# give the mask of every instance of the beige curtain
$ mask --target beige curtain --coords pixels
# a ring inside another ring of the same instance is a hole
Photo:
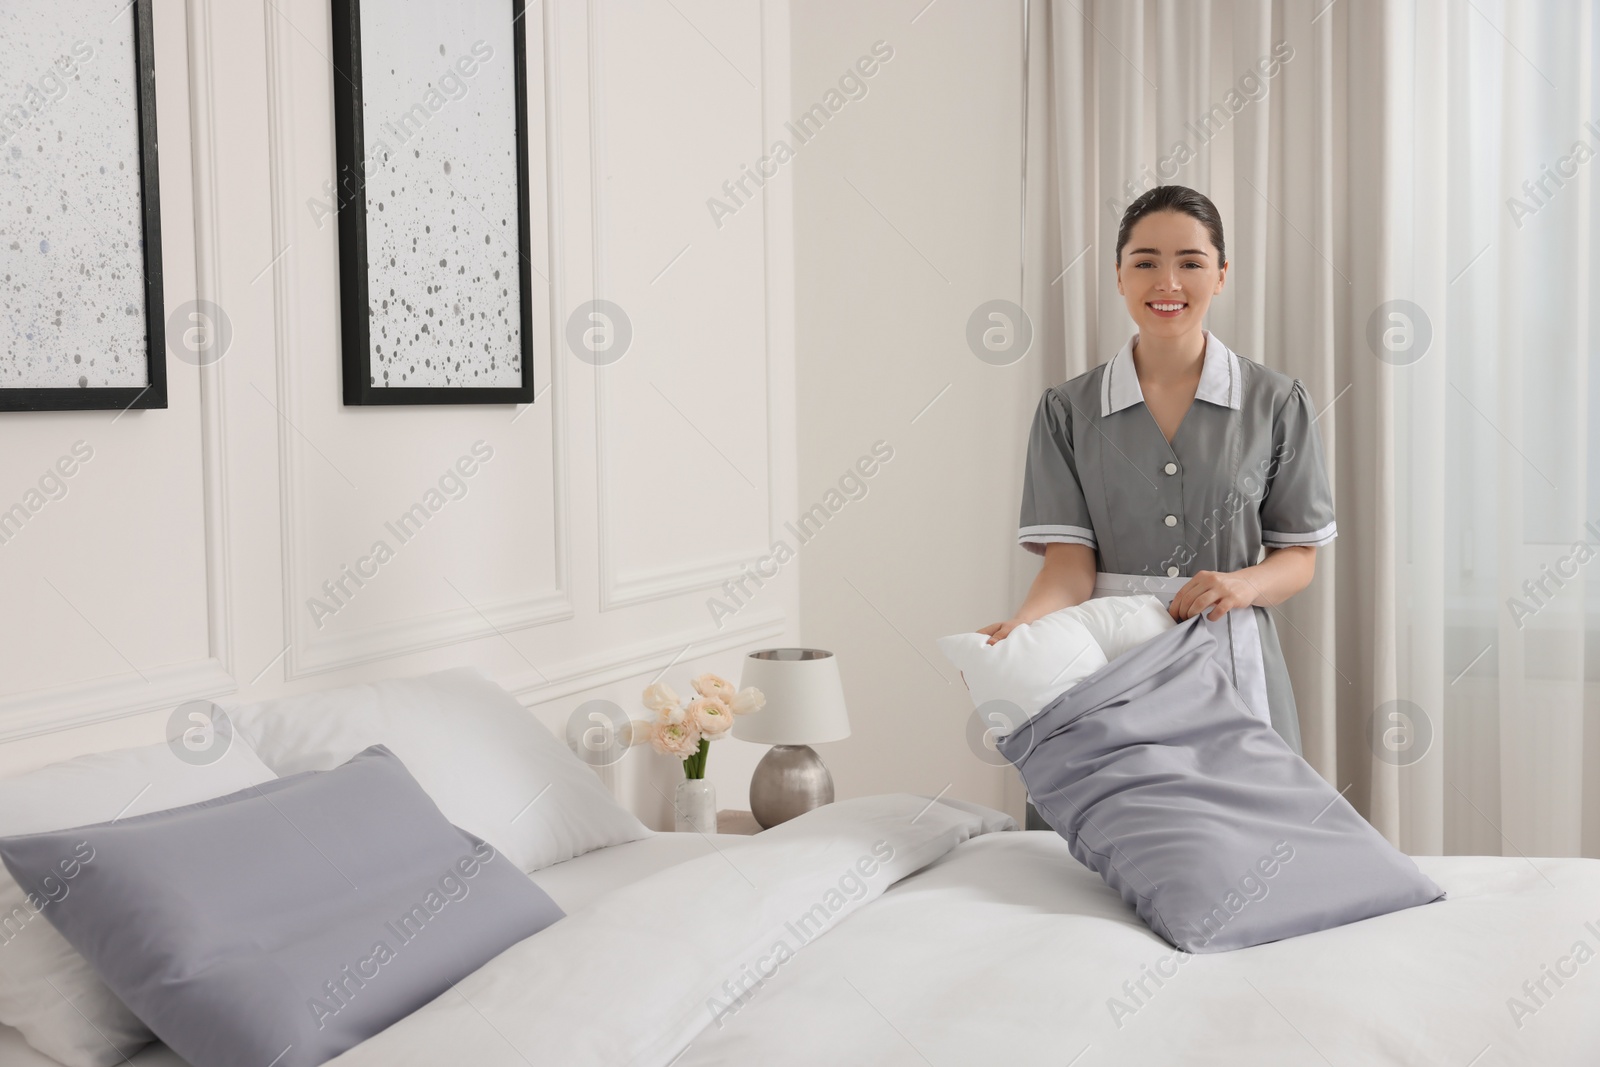
[[[1217,0],[1027,0],[1024,300],[1038,327],[1041,388],[1105,362],[1133,329],[1113,279],[1114,240],[1123,207],[1152,184],[1189,184],[1217,202],[1227,229],[1230,281],[1206,323],[1240,353],[1304,380],[1320,407],[1341,536],[1320,551],[1314,584],[1275,612],[1297,694],[1305,757],[1394,843],[1415,854],[1600,855],[1600,723],[1588,650],[1596,628],[1600,566],[1600,467],[1592,415],[1600,400],[1591,315],[1600,116],[1592,68],[1597,47],[1594,5],[1453,0]]]

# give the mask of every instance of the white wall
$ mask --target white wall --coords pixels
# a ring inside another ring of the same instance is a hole
[[[1038,563],[1014,545],[1028,420],[1043,388],[1064,377],[1035,349],[1014,365],[997,367],[979,361],[965,342],[967,318],[980,303],[1000,297],[1019,303],[1021,180],[1021,5],[969,0],[861,4],[840,0],[806,0],[793,6],[793,110],[798,114],[819,101],[878,40],[894,51],[868,80],[865,97],[847,102],[795,156],[796,296],[801,508],[819,500],[877,439],[889,441],[895,455],[805,549],[801,631],[806,643],[838,651],[852,717],[852,738],[823,748],[842,797],[889,790],[941,791],[1021,813],[1022,793],[1014,771],[981,761],[965,740],[972,706],[955,670],[939,655],[935,638],[1009,618]]]
[[[683,691],[691,674],[712,669],[736,680],[745,650],[796,642],[797,566],[786,569],[733,617],[714,621],[706,599],[776,539],[795,502],[791,205],[786,179],[718,225],[705,201],[771,143],[789,112],[789,18],[784,0],[546,1],[528,8],[537,400],[532,406],[345,408],[340,400],[337,226],[312,207],[335,170],[328,0],[155,4],[166,308],[201,297],[222,306],[233,325],[232,349],[206,372],[171,358],[169,410],[0,415],[0,501],[16,499],[80,439],[95,451],[68,488],[0,549],[0,735],[0,774],[92,749],[161,740],[169,711],[187,699],[247,700],[466,663],[481,664],[557,730],[582,701],[604,696],[635,712],[639,689],[659,674]],[[305,604],[479,440],[493,448],[493,459],[337,613],[319,625]],[[570,356],[562,339],[567,314],[593,296],[619,303],[633,321],[633,346],[620,362],[599,370]],[[676,762],[638,750],[606,777],[648,822],[664,827]],[[719,740],[709,767],[724,807],[745,807],[749,772],[763,747]]]

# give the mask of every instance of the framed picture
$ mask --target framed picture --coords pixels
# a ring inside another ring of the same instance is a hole
[[[534,399],[528,155],[527,68],[522,0],[456,0],[445,7],[432,0],[332,0],[344,404],[351,405],[526,403]]]
[[[152,0],[82,0],[65,6],[56,0],[6,0],[0,7],[0,136],[0,382],[0,411],[163,408],[167,405]]]

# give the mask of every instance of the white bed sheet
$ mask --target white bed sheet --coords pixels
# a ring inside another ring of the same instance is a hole
[[[751,838],[740,835],[663,832],[630,842],[599,849],[535,872],[530,876],[568,915],[576,912],[603,893],[689,859],[747,844]],[[60,1067],[58,1062],[32,1049],[14,1029],[0,1025],[0,1067]],[[163,1045],[155,1043],[132,1057],[131,1067],[189,1067],[183,1060]]]
[[[1184,957],[1182,962],[1096,874],[1077,863],[1055,832],[1036,831],[976,836],[922,871],[892,886],[876,902],[797,954],[732,1013],[703,1030],[673,1067],[816,1065],[1104,1065],[1360,1065],[1590,1067],[1600,1063],[1600,957],[1561,966],[1573,974],[1531,1013],[1514,1018],[1507,1001],[1514,996],[1533,1006],[1522,986],[1572,952],[1577,941],[1600,950],[1600,860],[1415,856],[1418,866],[1448,892],[1450,899],[1308,935],[1226,953]],[[1158,984],[1149,974],[1158,967],[1173,974]]]

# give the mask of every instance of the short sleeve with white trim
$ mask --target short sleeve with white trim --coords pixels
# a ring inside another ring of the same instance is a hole
[[[1332,492],[1326,470],[1313,404],[1301,380],[1295,379],[1289,395],[1273,420],[1273,460],[1260,510],[1261,542],[1267,548],[1325,545],[1337,537]]]
[[[1020,517],[1018,541],[1028,551],[1042,556],[1048,543],[1074,543],[1096,548],[1097,541],[1078,471],[1073,442],[1073,426],[1070,406],[1056,387],[1045,390],[1038,405],[1029,435]]]

